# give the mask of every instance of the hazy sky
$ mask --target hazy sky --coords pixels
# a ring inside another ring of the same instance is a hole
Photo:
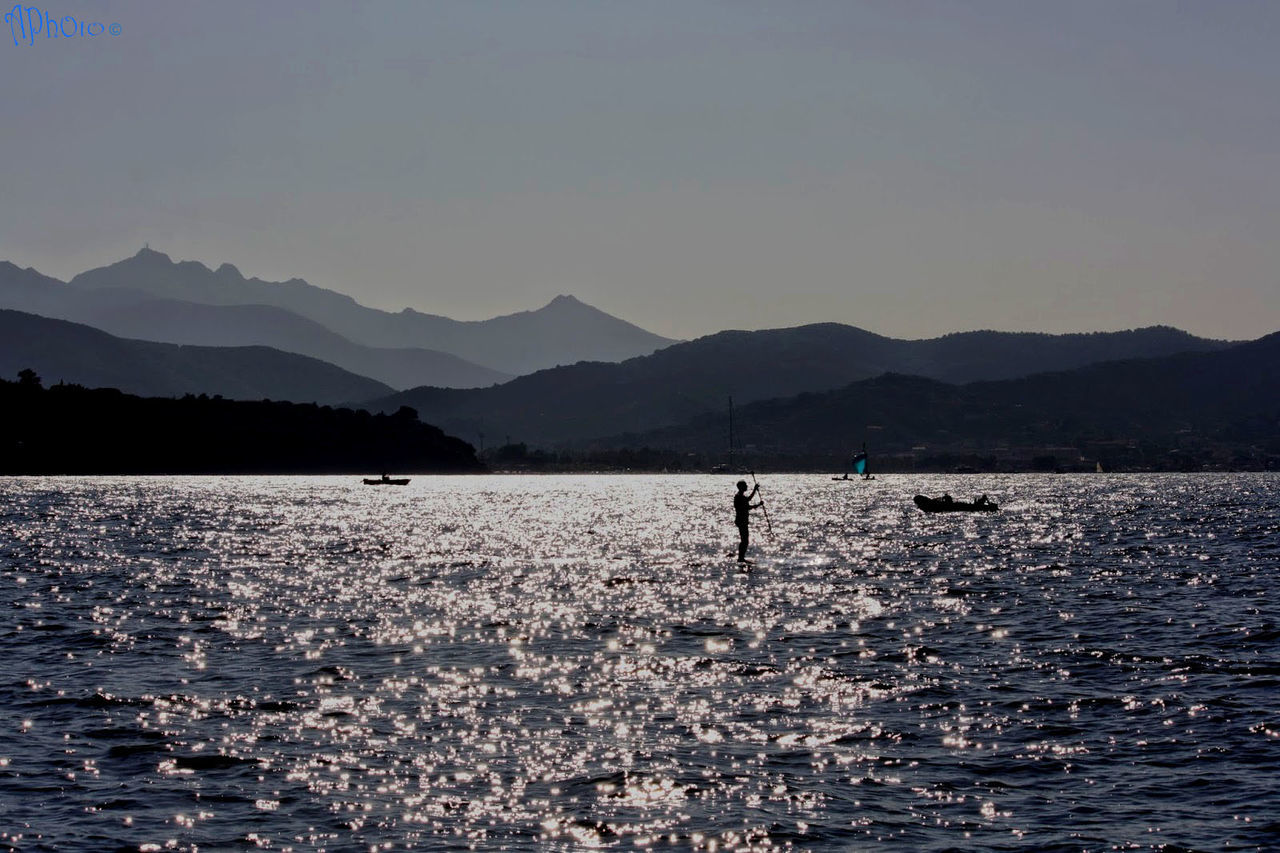
[[[534,308],[565,292],[668,337],[836,320],[901,338],[980,328],[1064,332],[1169,324],[1212,337],[1253,338],[1280,328],[1280,2],[1077,0],[988,2],[679,0],[197,3],[49,0],[38,7],[53,16],[120,24],[120,35],[21,42],[0,28],[0,257],[62,278],[131,255],[142,245],[275,281],[297,276],[383,309],[406,307],[469,320]]]

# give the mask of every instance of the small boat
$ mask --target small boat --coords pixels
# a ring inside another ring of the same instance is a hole
[[[945,495],[941,498],[932,498],[917,494],[913,499],[916,506],[921,510],[927,513],[956,512],[993,512],[998,510],[998,505],[986,499],[985,495],[973,502],[957,501]]]
[[[401,486],[409,484],[410,478],[392,478],[385,474],[379,478],[364,478],[362,482],[366,485],[390,485]]]

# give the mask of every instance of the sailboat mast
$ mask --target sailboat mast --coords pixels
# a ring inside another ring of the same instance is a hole
[[[731,395],[729,398],[729,466],[732,471],[734,468],[734,441],[733,418],[733,401]]]

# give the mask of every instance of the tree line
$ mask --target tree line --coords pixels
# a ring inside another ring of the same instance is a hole
[[[416,411],[405,406],[393,414],[372,414],[367,411],[279,401],[234,401],[215,396],[189,394],[181,398],[143,398],[111,389],[91,389],[76,385],[60,384],[45,388],[34,371],[26,369],[13,381],[0,381],[0,474],[317,473],[394,472],[468,472],[484,470],[471,445],[419,420]]]

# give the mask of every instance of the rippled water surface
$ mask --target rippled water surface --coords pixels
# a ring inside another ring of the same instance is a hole
[[[725,557],[734,546],[731,476],[416,477],[407,488],[366,488],[353,478],[0,479],[0,849],[579,849],[584,848],[944,850],[1280,849],[1280,477],[1259,475],[1139,476],[882,477],[869,483],[780,475],[762,478],[773,536],[757,513],[750,572]],[[913,492],[986,493],[1002,505],[999,514],[926,516],[909,503]]]

